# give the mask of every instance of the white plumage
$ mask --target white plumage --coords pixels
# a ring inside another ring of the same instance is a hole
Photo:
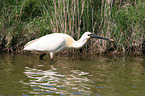
[[[63,49],[72,48],[80,48],[86,43],[88,39],[93,38],[98,38],[107,40],[111,41],[115,41],[113,39],[109,39],[101,37],[94,35],[90,32],[85,32],[82,36],[78,41],[76,41],[69,35],[62,33],[57,33],[49,34],[34,40],[30,41],[25,45],[23,50],[38,51],[42,51],[49,52],[50,54],[51,59],[53,59],[53,55],[58,52],[65,50]],[[40,59],[44,58],[42,57],[47,53],[43,53],[45,54],[40,55]]]

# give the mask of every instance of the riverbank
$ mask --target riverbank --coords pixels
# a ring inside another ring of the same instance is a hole
[[[82,53],[99,54],[118,53],[125,54],[140,54],[145,53],[145,6],[145,2],[142,0],[135,1],[133,0],[124,1],[120,0],[116,1],[112,0],[98,0],[100,1],[93,0],[89,1],[85,0],[71,0],[67,1],[63,0],[55,0],[51,1],[41,0],[25,0],[23,1],[19,0],[15,1],[15,0],[9,1],[2,1],[0,4],[0,51],[17,52],[21,52],[25,44],[29,41],[51,33],[57,32],[66,33],[70,35],[77,40],[79,39],[82,34],[86,31],[90,31],[95,34],[102,37],[111,38],[117,42],[111,43],[113,42],[108,42],[101,40],[92,40],[87,43],[80,51]],[[77,53],[79,51],[73,50],[71,52]]]

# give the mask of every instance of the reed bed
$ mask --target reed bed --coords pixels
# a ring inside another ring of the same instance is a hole
[[[142,0],[3,0],[0,3],[0,51],[16,52],[21,52],[24,44],[33,39],[51,33],[57,32],[66,33],[70,35],[75,39],[79,39],[82,34],[86,31],[90,31],[93,33],[103,37],[115,39],[113,40],[117,41],[113,43],[100,40],[91,39],[81,50],[75,50],[67,51],[67,53],[75,53],[73,54],[79,53],[100,54],[104,53],[105,54],[109,53],[118,54],[137,54],[144,53],[145,39],[145,2]]]

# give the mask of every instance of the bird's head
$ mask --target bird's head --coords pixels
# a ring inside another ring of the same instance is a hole
[[[91,34],[93,33],[90,32],[86,32],[81,36],[86,39],[90,39],[91,38]]]
[[[101,37],[91,33],[92,32],[86,32],[81,36],[84,38],[89,40],[89,39],[93,38],[102,39],[110,41],[115,41],[112,39]]]

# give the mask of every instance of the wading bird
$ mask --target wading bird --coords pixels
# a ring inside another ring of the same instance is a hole
[[[78,41],[76,41],[69,35],[62,33],[57,33],[49,34],[34,40],[30,41],[25,45],[23,50],[37,51],[41,51],[48,52],[50,53],[50,57],[52,61],[53,59],[53,57],[55,53],[59,52],[65,50],[63,49],[77,48],[77,49],[82,47],[89,39],[94,38],[102,39],[110,41],[114,41],[115,40],[101,37],[95,35],[90,32],[85,32]],[[44,56],[47,54],[45,53],[44,53],[40,55],[40,59],[43,59],[43,55]]]

